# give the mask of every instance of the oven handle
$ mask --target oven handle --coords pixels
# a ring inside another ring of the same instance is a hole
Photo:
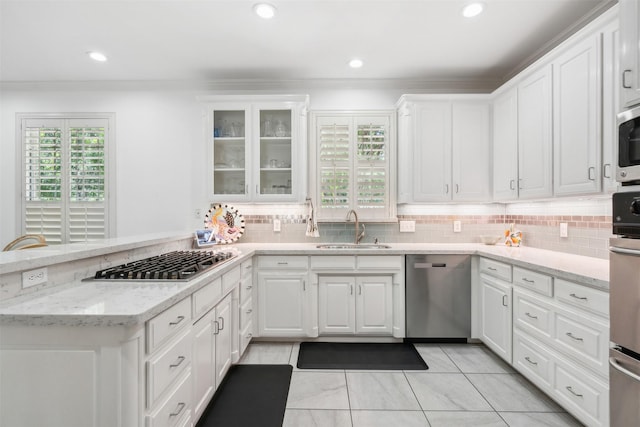
[[[640,376],[622,367],[614,357],[610,357],[609,359],[609,363],[613,368],[630,377],[639,382],[640,382]]]
[[[636,256],[640,257],[640,250],[638,250],[623,248],[612,246],[608,249],[612,252],[620,254]]]

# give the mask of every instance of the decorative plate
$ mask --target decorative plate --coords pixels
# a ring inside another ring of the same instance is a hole
[[[227,244],[235,242],[241,237],[245,230],[245,221],[242,215],[234,207],[224,204],[215,204],[208,212],[205,217],[204,224],[206,229],[212,230],[211,240],[214,240],[218,243]]]

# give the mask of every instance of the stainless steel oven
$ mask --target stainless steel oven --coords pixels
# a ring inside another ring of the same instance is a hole
[[[613,194],[613,233],[620,237],[610,239],[610,337],[612,344],[610,351],[610,421],[612,427],[623,427],[640,425],[640,191]]]
[[[616,174],[616,178],[618,182],[636,184],[640,183],[640,106],[624,111],[617,116],[618,130],[617,159]]]

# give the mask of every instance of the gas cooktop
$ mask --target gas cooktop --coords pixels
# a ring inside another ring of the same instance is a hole
[[[174,251],[97,271],[91,280],[144,281],[148,280],[161,281],[187,281],[235,257],[236,253],[229,251]]]

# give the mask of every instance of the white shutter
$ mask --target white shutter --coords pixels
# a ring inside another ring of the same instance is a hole
[[[340,118],[327,118],[319,121],[317,128],[318,152],[319,184],[319,211],[321,217],[330,218],[343,217],[349,208],[352,191],[351,147],[352,131],[349,120]]]
[[[48,119],[30,118],[22,120],[24,196],[24,233],[43,234],[48,243],[65,243],[106,238],[106,182],[108,126],[109,119]]]
[[[388,190],[388,134],[389,122],[383,118],[357,118],[357,144],[355,164],[357,197],[356,202],[356,210],[369,210],[363,213],[365,218],[382,218],[386,217],[389,195]]]

